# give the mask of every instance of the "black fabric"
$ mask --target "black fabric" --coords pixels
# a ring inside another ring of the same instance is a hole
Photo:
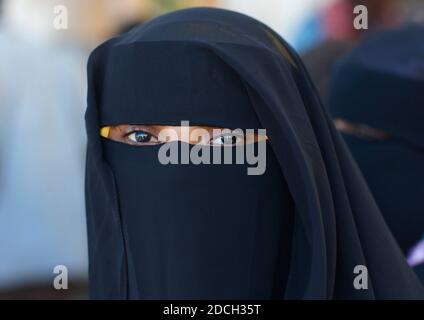
[[[424,78],[424,27],[414,24],[381,33],[364,42],[341,61],[335,71],[329,105],[332,115],[337,118],[343,118],[351,122],[368,125],[386,131],[391,137],[386,140],[368,140],[346,135],[345,139],[364,175],[390,228],[403,251],[407,253],[420,238],[424,230],[423,196],[424,192]]]
[[[395,137],[403,139],[420,148],[424,148],[424,114],[423,110],[424,100],[423,90],[424,74],[424,26],[417,24],[409,24],[401,28],[383,32],[372,37],[361,44],[340,61],[334,71],[329,100],[329,107],[332,115],[336,117],[343,117],[350,120],[384,130]]]
[[[157,161],[158,147],[132,147],[112,141],[104,141],[105,157],[110,164],[116,178],[123,224],[126,228],[127,251],[130,275],[129,292],[130,298],[145,299],[274,299],[283,298],[289,262],[291,222],[293,218],[293,202],[276,160],[271,151],[268,155],[267,170],[264,175],[247,176],[245,165],[176,165],[164,166]]]
[[[414,269],[414,270],[421,281],[423,284],[424,282],[424,264],[421,264],[417,266]]]
[[[301,57],[310,76],[325,106],[328,101],[329,89],[331,81],[332,71],[337,61],[341,58],[350,50],[351,50],[354,44],[350,41],[328,40],[323,42],[303,53]]]
[[[298,56],[282,39],[266,26],[247,16],[220,9],[196,8],[161,16],[101,45],[92,53],[88,65],[89,87],[86,117],[88,140],[86,187],[91,298],[237,298],[348,299],[423,298],[423,288],[407,264],[386,226],[356,166],[323,107]],[[182,119],[193,123],[235,128],[266,128],[269,141],[267,148],[267,168],[264,176],[247,176],[245,165],[187,165],[163,166],[158,164],[156,147],[134,147],[100,138],[99,130],[102,125],[129,123],[179,124]],[[355,265],[366,265],[369,272],[369,290],[356,290],[353,286]]]

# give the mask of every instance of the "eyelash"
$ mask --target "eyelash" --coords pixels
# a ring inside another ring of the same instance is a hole
[[[130,143],[136,145],[141,145],[144,143],[134,141],[129,138],[131,135],[136,133],[139,132],[143,133],[150,136],[155,139],[158,140],[158,137],[154,134],[143,128],[144,129],[136,128],[130,128],[128,132],[124,134],[125,139]],[[156,143],[151,143],[154,144]]]
[[[220,138],[227,136],[236,137],[236,139],[239,139],[245,142],[245,137],[243,135],[235,133],[224,133],[217,136],[212,137],[209,142],[210,145],[213,145],[213,141],[214,141]],[[235,145],[238,143],[234,144]]]
[[[135,127],[131,127],[124,135],[124,137],[128,142],[129,143],[135,145],[148,145],[149,143],[150,142],[138,142],[131,139],[130,138],[131,135],[137,133],[143,133],[150,136],[151,138],[156,140],[155,142],[151,143],[152,145],[157,144],[164,143],[159,141],[159,139],[157,135],[144,128]],[[216,145],[225,145],[222,143],[214,143],[216,140],[222,137],[230,136],[232,137],[236,137],[236,142],[233,144],[228,144],[228,146],[233,146],[238,145],[240,142],[245,143],[247,138],[243,135],[232,132],[228,132],[230,133],[223,133],[219,135],[212,137],[208,142],[208,144],[212,146]]]
[[[143,132],[150,135],[154,136],[154,134],[150,132],[149,131],[148,129],[144,128],[134,127],[130,127],[125,134],[125,138],[126,137],[133,133],[138,132]]]

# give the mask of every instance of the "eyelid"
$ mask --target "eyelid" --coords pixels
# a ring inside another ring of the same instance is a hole
[[[132,132],[131,132],[127,135],[125,137],[126,140],[130,142],[130,144],[135,145],[145,146],[150,145],[157,144],[161,144],[161,142],[153,135],[147,132],[140,130],[136,130]],[[156,141],[140,142],[136,141],[135,136],[136,132],[141,132],[151,137],[151,138]],[[134,135],[134,139],[130,137]]]
[[[241,141],[236,144],[244,144],[245,140],[245,137],[242,135],[230,133],[225,133],[218,135],[211,138],[210,142],[213,142],[220,138],[225,137],[236,137],[237,140],[239,140]]]
[[[232,136],[236,136],[242,138],[244,137],[244,135],[237,132],[232,132],[232,131],[230,132],[224,132],[219,134],[212,137],[211,140],[213,140],[220,137],[224,136],[228,136],[228,135]]]
[[[158,138],[158,136],[156,132],[151,132],[154,131],[149,128],[144,126],[140,126],[134,125],[135,126],[130,126],[125,132],[125,137],[127,137],[132,134],[139,131],[142,132],[143,132],[155,137],[156,138]]]
[[[252,134],[247,133],[245,134],[234,131],[230,131],[232,132],[226,132],[218,134],[218,135],[212,136],[210,140],[213,140],[222,136],[230,135],[232,136],[236,136],[240,138],[244,138],[247,142],[247,138],[250,137],[258,138],[258,140],[261,138],[263,138],[263,140],[267,140],[269,139],[267,135],[265,135],[257,133],[250,133]]]
[[[144,125],[131,124],[133,125],[121,125],[126,128],[118,128],[122,126],[107,126],[101,127],[100,132],[101,137],[110,139],[124,143],[128,143],[128,137],[135,132],[140,131],[150,135],[154,138],[160,143],[165,143],[165,141],[159,141],[159,136],[162,129],[161,126],[157,126],[153,127]],[[268,136],[266,135],[249,132],[244,133],[242,130],[240,133],[239,129],[234,130],[221,128],[207,128],[199,127],[209,132],[210,136],[209,141],[203,140],[206,144],[214,143],[213,141],[223,136],[234,136],[243,141],[237,143],[238,145],[242,144],[246,144],[255,143],[264,140],[268,140]],[[217,132],[213,130],[219,130]]]
[[[246,138],[244,135],[244,134],[234,131],[231,131],[227,132],[223,132],[219,134],[214,136],[210,139],[208,143],[212,145],[214,145],[215,140],[225,136],[235,136],[236,138],[241,140],[241,142],[237,142],[237,143],[233,145],[241,145],[245,144],[246,140]]]

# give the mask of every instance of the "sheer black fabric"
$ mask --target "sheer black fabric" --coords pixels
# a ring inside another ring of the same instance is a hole
[[[88,66],[89,85],[86,118],[88,138],[86,185],[91,298],[239,298],[340,299],[415,299],[423,297],[423,290],[390,233],[356,165],[322,105],[298,56],[275,32],[252,18],[226,10],[197,8],[161,16],[101,45],[91,55]],[[269,138],[266,173],[262,176],[246,176],[244,166],[161,166],[155,162],[155,147],[136,148],[103,139],[98,134],[102,125],[131,123],[179,125],[182,119],[192,123],[234,128],[266,128]],[[358,264],[368,267],[369,283],[367,290],[356,290],[353,285],[354,269]],[[207,182],[224,189],[211,189]],[[211,198],[212,193],[223,200]],[[173,206],[175,211],[164,212]]]

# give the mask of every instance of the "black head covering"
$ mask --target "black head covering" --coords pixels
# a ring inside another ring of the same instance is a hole
[[[327,40],[303,53],[301,57],[310,76],[325,106],[328,98],[329,88],[334,64],[350,50],[352,49],[353,43],[349,41]]]
[[[354,123],[364,124],[384,131],[391,136],[386,140],[369,140],[344,134],[345,139],[358,163],[386,220],[401,248],[406,252],[419,240],[424,230],[424,204],[423,200],[424,188],[424,35],[424,26],[412,24],[378,34],[360,45],[341,61],[335,70],[329,104],[332,115],[337,118],[343,118]]]
[[[275,32],[252,18],[226,10],[199,8],[175,12],[155,19],[103,44],[92,53],[88,65],[89,87],[86,117],[88,137],[86,182],[91,294],[93,298],[291,298],[319,299],[342,298],[422,298],[423,289],[408,266],[385,224],[360,174],[322,105],[297,55]],[[130,123],[179,125],[182,119],[192,123],[234,128],[266,128],[269,139],[266,173],[261,176],[246,176],[245,165],[182,165],[168,166],[158,165],[157,147],[134,147],[99,138],[99,128],[104,125]],[[353,283],[355,265],[366,265],[369,272],[369,290],[355,290]]]

